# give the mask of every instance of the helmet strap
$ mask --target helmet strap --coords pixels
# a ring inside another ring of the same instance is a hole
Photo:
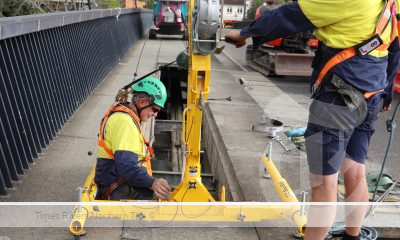
[[[139,116],[137,117],[140,117],[140,113],[143,112],[141,111],[153,105],[154,103],[150,97],[149,98],[145,97],[141,97],[144,98],[150,103],[145,106],[141,108],[139,108],[136,101],[134,99],[133,102],[134,106],[135,106]]]
[[[152,106],[154,104],[152,103],[149,104],[141,108],[138,108],[136,104],[135,103],[135,107],[137,108],[137,110],[140,118],[140,115],[141,111],[147,108]]]

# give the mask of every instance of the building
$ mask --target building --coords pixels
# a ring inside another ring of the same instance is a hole
[[[250,3],[252,1],[246,0],[224,0],[224,3],[222,11],[223,11],[223,22],[226,23],[236,22],[241,21],[243,20],[245,16],[245,12],[249,9]]]
[[[136,8],[134,7],[140,8],[144,8],[142,7],[146,6],[146,2],[145,1],[133,0],[122,0],[121,2],[121,6],[127,8]]]

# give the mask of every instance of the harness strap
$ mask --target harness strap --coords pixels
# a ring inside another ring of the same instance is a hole
[[[106,189],[101,195],[102,200],[108,200],[112,192],[116,190],[120,185],[124,183],[124,181],[123,177],[119,176],[116,180],[107,187],[106,188]]]
[[[392,26],[391,33],[391,37],[389,43],[387,44],[380,43],[380,45],[373,49],[383,50],[387,50],[391,43],[397,35],[397,30],[396,32],[397,24],[397,20],[395,16],[396,10],[395,0],[387,0],[385,6],[380,15],[375,28],[374,35],[379,37],[386,28],[390,21]],[[320,72],[315,83],[312,87],[313,94],[318,90],[323,82],[325,75],[335,66],[340,63],[357,55],[356,47],[351,47],[341,51],[331,58],[324,66]],[[375,94],[384,91],[383,89],[377,91],[364,93],[364,98],[368,99]]]
[[[118,103],[115,103],[110,106],[103,119],[101,124],[99,136],[98,141],[98,145],[103,148],[112,160],[114,160],[114,155],[111,149],[106,146],[104,138],[105,125],[106,125],[108,119],[112,113],[119,112],[123,112],[129,114],[132,118],[135,124],[138,128],[142,136],[144,142],[147,147],[147,150],[150,156],[145,158],[145,162],[150,162],[150,158],[154,157],[154,151],[144,136],[141,128],[140,121],[140,120],[134,112],[130,109]]]

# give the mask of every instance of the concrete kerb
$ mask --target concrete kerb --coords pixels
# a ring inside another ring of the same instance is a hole
[[[251,124],[256,124],[264,114],[263,110],[231,74],[225,71],[213,70],[209,98],[232,97],[232,101],[209,101],[204,113],[202,145],[207,149],[208,158],[212,163],[214,174],[221,177],[220,183],[226,187],[229,194],[227,200],[240,201],[280,201],[270,179],[263,178],[264,168],[260,159],[269,140],[265,133],[251,131]],[[280,145],[274,144],[273,148],[275,159],[275,163],[280,170],[282,174],[297,193],[301,192],[300,188],[307,187],[308,181],[305,186],[300,175],[304,173],[307,168],[300,162],[305,160],[293,145],[291,153],[286,153]],[[273,236],[282,236],[275,239],[288,239],[292,229],[288,228],[256,228],[259,239],[269,239]],[[286,138],[283,133],[279,133],[282,139]]]

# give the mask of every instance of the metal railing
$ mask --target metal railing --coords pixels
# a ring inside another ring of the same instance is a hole
[[[7,188],[12,188],[15,182],[29,169],[29,165],[55,136],[67,120],[119,61],[133,44],[144,35],[145,31],[152,25],[152,14],[149,10],[137,9],[109,9],[80,12],[76,12],[36,15],[0,19],[0,195],[7,195]]]

